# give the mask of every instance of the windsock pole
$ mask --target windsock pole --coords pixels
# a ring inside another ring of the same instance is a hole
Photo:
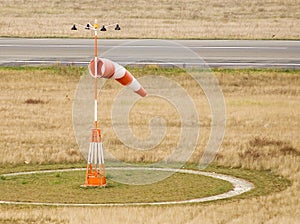
[[[85,181],[83,187],[106,187],[106,175],[104,163],[104,158],[102,144],[101,130],[98,127],[97,110],[98,112],[98,87],[97,89],[98,83],[97,79],[98,73],[97,63],[95,63],[94,90],[94,128],[92,129],[92,133],[91,140],[88,153],[88,158],[86,170],[86,174]],[[97,62],[98,60],[98,43],[97,30],[99,26],[96,19],[93,26],[94,34],[94,61]]]
[[[97,87],[98,83],[97,81],[98,71],[97,64],[99,63],[95,63],[98,61],[98,43],[97,30],[98,26],[96,18],[95,20],[94,29],[95,27],[94,34],[94,58],[95,64],[94,62],[95,67],[95,71],[94,88],[94,128],[97,129],[98,127],[97,113],[98,109],[97,95],[98,95]]]
[[[95,72],[92,75],[94,79],[94,122],[92,132],[91,140],[88,153],[88,157],[86,170],[86,174],[85,181],[82,187],[91,187],[106,186],[106,173],[104,163],[104,155],[102,145],[102,141],[101,132],[98,126],[97,112],[98,110],[98,100],[97,102],[98,94],[98,87],[97,89],[98,83],[97,79],[98,77],[98,36],[97,38],[98,31],[106,31],[106,27],[115,26],[115,30],[121,30],[120,26],[116,23],[111,25],[104,26],[104,24],[100,29],[96,18],[93,24],[89,23],[85,26],[80,24],[74,24],[71,29],[73,31],[77,30],[77,26],[84,27],[84,29],[94,31],[94,59],[91,61],[95,61],[94,66],[89,67],[89,69],[94,68]],[[144,95],[147,93],[141,93]]]

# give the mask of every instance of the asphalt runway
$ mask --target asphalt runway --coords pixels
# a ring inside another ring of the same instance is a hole
[[[109,58],[123,65],[133,64],[137,65],[152,64],[159,64],[163,66],[172,66],[187,67],[202,66],[230,68],[275,68],[273,67],[300,69],[300,41],[250,40],[154,40],[106,39],[99,39],[99,56]],[[37,39],[15,38],[0,38],[0,66],[30,65],[45,64],[63,64],[86,65],[93,56],[93,51],[94,43],[93,39]]]

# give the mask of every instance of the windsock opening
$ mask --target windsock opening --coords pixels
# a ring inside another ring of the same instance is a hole
[[[107,59],[99,59],[98,57],[97,62],[97,78],[111,78],[114,74],[115,69],[114,66],[113,62]],[[95,73],[95,61],[96,60],[92,59],[89,64],[88,67],[90,75],[94,77],[96,76]]]

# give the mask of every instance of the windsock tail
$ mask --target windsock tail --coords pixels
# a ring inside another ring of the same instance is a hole
[[[124,76],[120,78],[117,78],[116,81],[117,81],[122,84],[122,85],[127,86],[142,97],[145,97],[147,94],[145,90],[138,81],[138,80],[134,78],[134,77],[130,72],[126,70]]]
[[[147,95],[147,93],[143,87],[141,85],[141,87],[138,91],[134,91],[142,97],[148,96]]]

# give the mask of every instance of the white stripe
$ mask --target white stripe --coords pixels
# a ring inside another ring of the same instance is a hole
[[[91,153],[92,147],[91,142],[89,146],[88,157],[88,164],[91,164]]]
[[[101,159],[101,164],[104,164],[104,156],[103,151],[102,142],[99,143],[100,145]]]
[[[94,146],[93,142],[90,143],[91,147],[91,156],[90,161],[91,159],[90,164],[94,163],[93,162],[93,158],[94,154],[93,155]]]
[[[141,84],[134,78],[132,82],[127,86],[135,91],[137,91],[141,88]]]
[[[125,75],[126,71],[126,69],[122,66],[117,63],[116,63],[112,61],[113,65],[114,63],[115,70],[114,75],[112,76],[114,79],[118,79],[121,78]]]
[[[97,143],[97,155],[98,161],[97,159],[97,164],[101,164],[101,158],[100,149],[101,151],[100,143]]]
[[[97,159],[98,161],[98,150],[97,143],[93,142],[94,146],[94,164],[98,164]]]
[[[262,49],[283,50],[288,48],[286,47],[275,47],[269,46],[271,47],[265,46],[183,46],[184,47],[192,49]],[[1,44],[0,47],[14,47],[18,48],[20,47],[41,48],[81,48],[93,46],[93,45],[88,44],[82,45],[71,45],[73,44],[65,45],[49,45],[45,44],[45,45],[24,44],[14,44],[16,45],[10,44]],[[107,48],[111,48],[115,47],[122,48],[158,48],[175,49],[182,48],[182,46],[174,46],[146,45],[132,45],[128,46],[116,45],[106,45],[103,47]]]
[[[101,76],[103,76],[105,72],[105,65],[102,65],[101,70]]]
[[[191,65],[195,66],[199,65],[216,66],[240,66],[249,67],[262,66],[271,67],[276,66],[283,67],[287,66],[298,67],[300,66],[300,63],[279,63],[273,62],[275,63],[269,62],[267,63],[261,62],[211,62],[200,63],[194,62],[196,63],[190,62],[192,63],[186,62],[188,63],[182,62],[171,62],[173,61],[167,62],[143,62],[129,61],[125,61],[121,63],[123,64],[127,64],[144,65],[150,64],[165,65],[174,65],[179,66],[179,67],[184,65],[186,66]],[[66,61],[44,60],[31,60],[33,61],[27,60],[6,60],[4,61],[0,61],[0,66],[2,62],[3,63],[14,63],[35,64],[59,64],[57,63],[63,64],[84,65],[89,64],[89,62],[83,61]]]

